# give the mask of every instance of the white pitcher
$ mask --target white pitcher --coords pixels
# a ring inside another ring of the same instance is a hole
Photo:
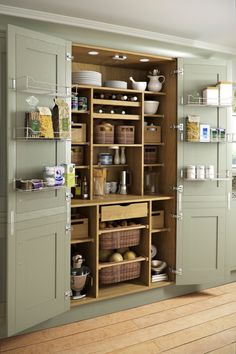
[[[165,77],[162,75],[148,75],[148,77],[150,80],[148,84],[148,89],[149,91],[153,91],[157,92],[161,91],[162,87],[162,85],[165,81]]]

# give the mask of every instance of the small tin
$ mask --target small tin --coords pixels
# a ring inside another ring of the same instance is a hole
[[[112,154],[108,153],[99,153],[99,163],[102,165],[111,165],[113,160],[112,158]]]
[[[208,165],[207,164],[205,173],[206,179],[213,179],[214,177],[214,165]]]
[[[71,109],[73,110],[77,110],[78,108],[78,96],[72,95],[71,100]]]
[[[88,109],[88,101],[87,97],[83,97],[81,96],[79,97],[78,98],[78,110],[81,111],[87,111]]]
[[[226,130],[223,128],[218,128],[218,141],[223,142],[226,140]]]
[[[203,165],[197,165],[196,173],[197,177],[197,179],[205,179],[205,166]]]
[[[218,140],[218,129],[216,128],[211,128],[210,131],[210,140],[213,142],[217,142]]]
[[[186,166],[186,178],[189,179],[195,179],[196,173],[196,166],[194,165],[190,165]]]

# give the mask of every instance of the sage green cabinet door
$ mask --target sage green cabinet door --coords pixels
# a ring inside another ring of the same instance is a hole
[[[53,166],[69,161],[70,151],[69,143],[61,141],[27,141],[23,139],[25,112],[31,110],[25,99],[34,95],[39,101],[38,106],[47,106],[52,108],[54,104],[52,96],[42,90],[42,86],[50,84],[55,94],[57,87],[70,86],[71,64],[66,60],[67,52],[70,52],[70,42],[9,25],[8,34],[8,49],[7,56],[8,66],[7,77],[9,90],[8,99],[7,139],[8,147],[8,182],[7,269],[7,335],[11,335],[37,324],[69,309],[70,296],[65,297],[65,293],[70,289],[70,238],[66,231],[66,226],[68,222],[70,205],[65,198],[66,190],[55,191],[17,192],[14,187],[14,178],[30,179],[43,177],[43,166]],[[34,81],[30,82],[31,77]]]
[[[183,137],[183,142],[179,137],[178,146],[178,175],[179,183],[183,184],[184,188],[183,195],[185,201],[196,202],[221,200],[225,200],[227,193],[229,182],[224,181],[198,182],[193,182],[185,180],[186,174],[186,165],[214,165],[215,177],[226,177],[226,170],[231,170],[231,163],[228,158],[228,144],[224,143],[206,143],[198,142],[192,143],[186,141],[186,118],[190,115],[198,116],[200,120],[200,124],[206,124],[213,128],[225,128],[227,133],[230,133],[230,127],[229,120],[230,112],[228,107],[221,107],[207,106],[195,104],[189,104],[189,99],[193,101],[193,97],[202,97],[204,88],[208,86],[214,86],[219,81],[231,81],[229,69],[229,63],[225,61],[203,60],[184,60],[178,64],[183,68],[183,75],[179,75],[178,80],[178,112],[178,123],[183,123],[184,128]],[[191,98],[187,98],[191,95]]]
[[[32,96],[36,97],[38,101],[37,106],[45,106],[51,108],[54,106],[54,100],[57,90],[66,94],[66,86],[70,86],[71,78],[71,64],[67,59],[67,52],[70,52],[69,43],[66,41],[12,26],[9,26],[8,37],[8,72],[9,94],[8,106],[9,158],[8,162],[9,202],[9,211],[15,211],[15,221],[21,221],[26,220],[34,213],[40,213],[42,217],[47,209],[53,208],[59,213],[65,212],[65,192],[61,191],[49,191],[46,193],[15,193],[14,186],[14,178],[25,179],[42,178],[44,166],[54,166],[68,161],[69,155],[69,146],[67,142],[59,141],[41,141],[36,139],[32,141],[21,139],[24,135],[25,113],[33,108],[25,101]],[[15,89],[11,89],[11,85],[15,86]]]
[[[57,216],[57,222],[50,223],[50,218],[29,222],[17,223],[14,236],[9,239],[9,245],[11,249],[12,258],[8,262],[8,267],[11,277],[8,281],[9,291],[7,301],[8,315],[7,319],[8,325],[8,334],[14,334],[68,310],[69,306],[70,297],[65,297],[65,292],[70,289],[69,278],[69,250],[68,237],[65,233],[65,223],[66,215]]]
[[[225,242],[225,208],[210,208],[206,205],[201,204],[199,207],[192,208],[186,205],[183,209],[183,220],[178,222],[178,233],[177,252],[177,268],[182,270],[182,275],[176,275],[176,285],[191,284],[199,284],[212,281],[223,280],[224,274]]]
[[[184,132],[178,132],[177,158],[178,166],[177,184],[183,186],[183,192],[177,192],[177,215],[183,218],[177,221],[177,261],[176,268],[182,270],[182,275],[176,275],[176,284],[198,284],[223,280],[224,273],[225,243],[226,230],[225,226],[229,192],[231,188],[231,180],[199,181],[190,181],[186,179],[186,165],[214,165],[215,177],[226,177],[226,171],[231,169],[231,161],[227,143],[206,143],[198,142],[192,143],[186,141],[186,119],[188,115],[198,116],[201,124],[206,124],[213,128],[223,128],[230,134],[229,108],[223,107],[207,107],[197,104],[190,104],[188,94],[195,98],[203,96],[203,89],[208,86],[214,86],[219,81],[231,81],[229,63],[225,61],[191,59],[187,60],[180,60],[178,64],[183,70],[183,75],[178,75],[178,124],[183,124]]]

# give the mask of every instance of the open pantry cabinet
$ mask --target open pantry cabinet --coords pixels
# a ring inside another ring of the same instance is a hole
[[[73,43],[71,52],[70,43],[31,31],[9,26],[8,49],[8,118],[7,122],[8,156],[7,264],[6,335],[12,335],[76,306],[159,288],[171,284],[194,284],[218,279],[222,274],[224,259],[224,228],[228,188],[227,181],[187,181],[182,171],[190,162],[191,150],[196,148],[184,141],[181,128],[189,106],[185,106],[184,98],[187,94],[184,80],[193,85],[198,76],[197,72],[205,66],[203,78],[197,81],[197,89],[202,90],[205,86],[227,78],[226,63],[215,66],[215,75],[207,77],[210,65],[202,62],[189,82],[190,72],[182,76],[177,59],[99,48],[94,48]],[[83,107],[72,106],[71,141],[61,140],[30,140],[16,134],[24,125],[25,112],[28,108],[24,100],[32,94],[40,98],[40,104],[53,107],[52,97],[61,95],[65,99],[80,97]],[[43,167],[71,161],[75,164],[76,174],[82,181],[87,178],[86,199],[81,199],[80,183],[72,191],[72,201],[69,189],[64,189],[21,193],[16,190],[13,183],[16,178],[34,178]],[[129,82],[129,88],[120,88],[71,84],[71,74],[83,70],[102,73],[102,81],[117,80],[128,82],[131,76],[137,81],[147,81],[147,75],[157,67],[166,79],[160,92],[134,90]],[[76,255],[80,255],[89,273],[82,289],[87,296],[74,300],[70,298],[72,257]],[[224,159],[227,155],[227,144],[200,145],[199,159],[192,163],[205,163],[204,146],[216,146],[211,156],[213,163],[224,164]],[[133,258],[107,261],[107,255],[128,247]],[[95,183],[98,171],[103,171],[110,190],[105,196]],[[165,277],[152,277],[155,266],[151,260],[160,260],[166,262]],[[227,129],[226,109],[221,107],[210,107],[216,116],[213,126],[218,126],[221,113]],[[145,101],[159,101],[157,113],[144,113]],[[126,171],[126,187],[122,195],[120,183],[122,170]],[[117,148],[126,154],[121,163],[115,161]],[[127,60],[112,59],[113,55],[127,56]],[[195,223],[200,214],[200,236]],[[90,50],[100,52],[97,56],[87,55]],[[191,257],[197,248],[199,257]],[[113,159],[107,164],[101,163],[108,158]],[[211,209],[217,200],[219,208]],[[204,251],[202,257],[201,248],[204,242]],[[206,256],[210,248],[211,258]],[[149,62],[140,61],[145,57]],[[202,260],[200,269],[198,262]]]

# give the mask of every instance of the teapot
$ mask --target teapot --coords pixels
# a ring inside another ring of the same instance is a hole
[[[157,92],[161,91],[162,87],[162,85],[165,81],[165,76],[161,75],[156,75],[154,72],[156,71],[153,71],[153,75],[148,75],[149,81],[148,85],[148,89],[149,91],[153,91]]]

